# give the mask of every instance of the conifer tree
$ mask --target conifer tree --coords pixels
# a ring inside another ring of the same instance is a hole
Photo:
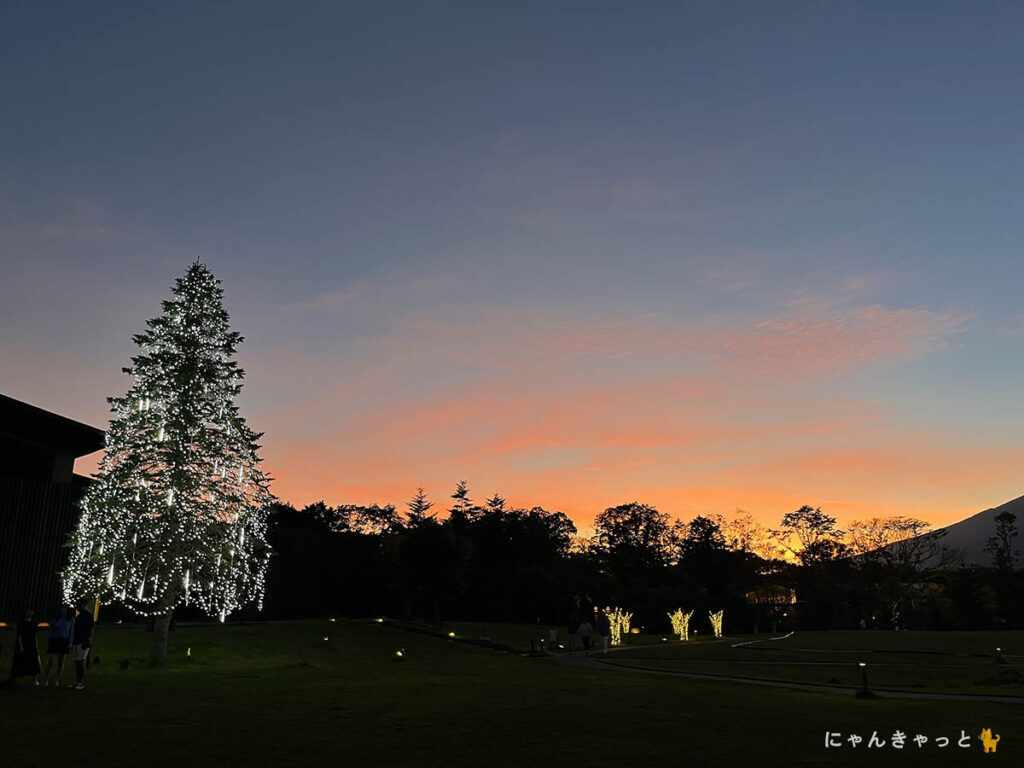
[[[468,494],[468,487],[466,480],[460,480],[456,488],[450,498],[454,501],[449,511],[449,518],[453,521],[461,523],[472,517],[476,511]]]
[[[137,615],[153,617],[155,627],[151,663],[159,664],[166,658],[169,621],[176,605],[194,603],[220,620],[251,601],[261,606],[270,551],[266,542],[267,516],[273,498],[258,455],[258,437],[240,415],[236,402],[244,373],[233,359],[242,337],[230,329],[220,284],[207,267],[196,261],[174,285],[171,298],[163,302],[163,314],[147,322],[147,330],[133,337],[140,350],[125,370],[133,379],[126,396],[108,398],[113,415],[106,437],[106,452],[94,482],[83,496],[80,522],[70,541],[71,554],[63,576],[66,601],[93,598],[120,602]]]
[[[425,490],[420,486],[413,498],[407,503],[408,513],[408,521],[409,525],[415,527],[423,524],[428,520],[433,520],[433,515],[429,515],[429,510],[433,507],[433,503],[427,500]]]

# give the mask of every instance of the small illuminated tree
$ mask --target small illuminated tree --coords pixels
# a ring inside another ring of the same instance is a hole
[[[709,612],[709,616],[712,626],[713,634],[715,638],[722,638],[722,633],[723,617],[724,611],[720,610],[716,612]]]
[[[609,622],[610,630],[610,645],[621,645],[622,634],[628,634],[630,629],[632,613],[627,613],[622,609],[618,607],[606,610]]]
[[[95,480],[84,495],[79,523],[71,537],[69,562],[63,574],[65,600],[96,598],[119,601],[137,615],[154,618],[151,664],[158,665],[166,658],[168,629],[174,607],[192,602],[221,620],[250,601],[261,605],[270,550],[266,542],[267,516],[273,498],[257,452],[259,435],[248,428],[235,403],[244,373],[232,359],[242,336],[230,330],[218,279],[198,261],[173,285],[171,298],[163,302],[163,314],[149,321],[145,332],[133,338],[141,350],[124,371],[134,378],[127,395],[108,399],[113,415],[106,437],[106,451]]]
[[[687,641],[689,633],[689,623],[693,614],[693,610],[684,614],[681,608],[668,615],[670,619],[674,633],[678,635],[681,641]]]
[[[628,635],[631,629],[631,621],[633,614],[630,612],[626,612],[620,609],[619,620],[622,635]]]

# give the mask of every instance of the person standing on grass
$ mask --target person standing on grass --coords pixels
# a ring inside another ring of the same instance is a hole
[[[589,653],[591,642],[591,637],[594,629],[588,620],[585,619],[579,626],[579,635],[585,652]]]
[[[76,682],[68,687],[78,690],[84,689],[84,681],[86,662],[91,645],[94,624],[94,620],[86,601],[82,601],[79,608],[79,612],[74,621],[73,634],[72,657],[75,663],[76,675]]]
[[[48,686],[50,681],[51,671],[56,661],[57,670],[54,679],[54,685],[60,686],[66,657],[71,650],[74,621],[73,611],[70,606],[62,606],[57,617],[51,625],[48,633],[47,648],[48,660],[44,676],[43,686]]]
[[[32,608],[27,608],[17,626],[12,663],[9,678],[12,683],[18,677],[33,676],[35,685],[39,686],[40,662],[36,640],[37,623],[34,619],[34,612]]]
[[[604,655],[608,654],[611,627],[609,618],[607,612],[603,611],[599,613],[598,624],[599,633],[602,637],[603,651]]]

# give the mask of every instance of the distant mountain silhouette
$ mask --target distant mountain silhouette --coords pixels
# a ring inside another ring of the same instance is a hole
[[[1014,553],[1018,558],[1017,566],[1019,567],[1020,552],[1024,537],[1024,495],[994,508],[987,509],[961,521],[942,528],[946,533],[941,542],[943,547],[960,554],[965,566],[992,566],[992,555],[984,550],[989,538],[994,537],[996,530],[995,517],[1006,511],[1016,515],[1017,519],[1018,536],[1014,540]]]

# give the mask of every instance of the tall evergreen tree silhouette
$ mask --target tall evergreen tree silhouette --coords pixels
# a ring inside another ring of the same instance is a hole
[[[410,526],[420,526],[429,520],[433,520],[433,515],[429,514],[429,510],[433,507],[433,503],[427,500],[425,489],[419,486],[416,493],[407,504],[408,511],[407,518]]]
[[[473,516],[475,511],[471,500],[468,493],[467,481],[461,479],[457,485],[456,490],[451,494],[452,504],[449,510],[449,515],[452,522],[457,524],[465,522]]]
[[[498,514],[503,514],[505,511],[506,499],[500,496],[496,490],[492,497],[486,501],[487,509],[488,512]]]

